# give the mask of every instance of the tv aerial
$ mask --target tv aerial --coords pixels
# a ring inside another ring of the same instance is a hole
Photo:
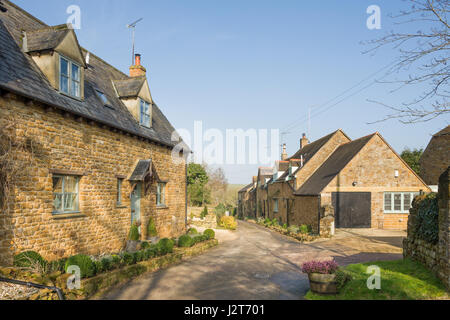
[[[135,52],[135,32],[136,26],[139,22],[143,20],[143,18],[141,18],[130,24],[126,25],[127,28],[132,29],[132,65],[134,64]]]

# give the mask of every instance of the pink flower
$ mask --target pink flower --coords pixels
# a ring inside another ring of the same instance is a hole
[[[325,261],[319,261],[313,260],[302,264],[302,272],[307,274],[312,273],[328,274],[332,274],[335,273],[338,268],[338,265],[334,259],[333,260]]]

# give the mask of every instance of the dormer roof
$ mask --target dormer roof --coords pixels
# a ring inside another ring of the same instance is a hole
[[[119,98],[124,98],[137,97],[146,81],[146,77],[133,77],[135,78],[131,78],[120,80],[113,80],[113,83]]]

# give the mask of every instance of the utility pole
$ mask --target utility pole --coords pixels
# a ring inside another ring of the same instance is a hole
[[[132,29],[132,61],[131,65],[134,65],[135,61],[134,62],[135,56],[135,31],[137,23],[138,23],[144,19],[142,18],[141,18],[136,21],[128,25],[126,25],[127,28]]]

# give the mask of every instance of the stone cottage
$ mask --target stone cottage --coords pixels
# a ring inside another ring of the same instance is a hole
[[[0,219],[0,264],[10,263],[13,255],[24,250],[36,250],[49,260],[78,253],[95,254],[118,251],[123,247],[132,223],[140,224],[141,239],[146,239],[146,227],[150,218],[154,219],[160,237],[176,237],[186,232],[186,154],[189,150],[174,133],[174,129],[152,98],[145,69],[141,64],[141,56],[137,54],[128,76],[79,45],[76,34],[68,25],[49,26],[7,0],[3,1],[4,9],[0,14],[0,140],[10,142],[12,162],[17,170],[12,170],[13,188],[6,194],[2,188],[2,207]],[[12,173],[0,172],[0,180]]]
[[[256,183],[258,177],[254,176],[251,184],[248,185],[238,191],[238,216],[241,217],[256,218],[256,209],[254,205],[256,202]]]
[[[439,179],[440,175],[450,166],[450,126],[447,127],[435,134],[433,136],[427,147],[424,152],[420,160],[420,174],[423,179],[428,185],[437,186]]]
[[[336,228],[345,228],[406,229],[408,214],[414,196],[422,192],[430,192],[429,188],[387,143],[379,133],[374,134],[352,141],[342,130],[341,129],[311,143],[303,135],[299,150],[291,157],[278,163],[288,162],[288,169],[283,172],[273,169],[277,172],[267,183],[267,217],[279,220],[281,224],[296,225],[306,224],[312,226],[313,230],[319,231],[321,218],[324,212],[330,212],[329,207],[333,208]]]

